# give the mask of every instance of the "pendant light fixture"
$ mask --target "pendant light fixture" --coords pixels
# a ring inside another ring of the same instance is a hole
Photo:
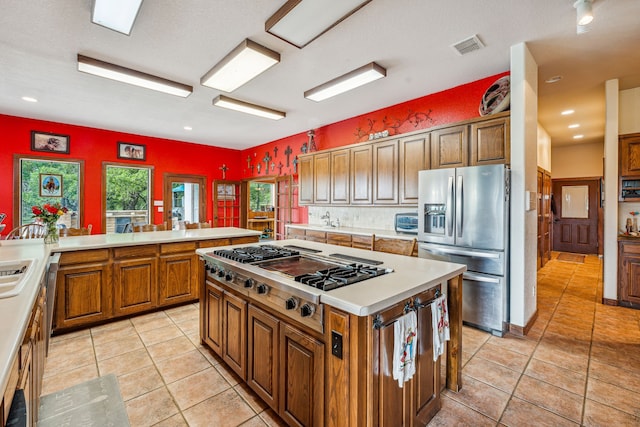
[[[592,4],[594,0],[578,0],[574,3],[574,7],[576,10],[576,18],[577,32],[578,34],[583,33],[587,31],[587,26],[592,22],[594,18]]]

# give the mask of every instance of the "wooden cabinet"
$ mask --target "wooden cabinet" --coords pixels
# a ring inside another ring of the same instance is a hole
[[[279,337],[280,322],[277,318],[267,313],[254,305],[249,305],[248,312],[248,347],[247,384],[274,410],[278,412],[279,390]]]
[[[315,154],[313,157],[314,167],[313,165],[314,195],[314,203],[325,204],[330,202],[331,171],[330,159],[330,155],[329,151],[324,153]]]
[[[199,297],[198,291],[199,275],[199,259],[195,252],[197,246],[195,242],[181,242],[177,243],[168,243],[160,245],[160,271],[158,305],[163,306],[191,301]]]
[[[399,172],[399,202],[402,204],[418,204],[418,172],[421,170],[430,169],[430,134],[426,133],[400,139],[399,144],[400,167]]]
[[[204,293],[201,298],[201,310],[202,314],[201,337],[202,341],[208,345],[215,353],[222,357],[223,329],[222,330],[223,320],[223,300],[224,290],[209,280],[205,281]]]
[[[373,236],[357,235],[352,235],[351,238],[352,247],[355,248],[370,250],[373,250]]]
[[[373,153],[372,144],[357,146],[350,149],[350,201],[352,205],[364,205],[372,203],[373,173],[372,165],[373,159]]]
[[[541,168],[538,168],[537,177],[538,205],[538,232],[537,263],[538,269],[543,267],[551,258],[551,235],[552,225],[551,202],[551,176],[549,172]]]
[[[223,295],[222,320],[222,357],[229,367],[244,380],[246,380],[247,333],[246,323],[247,321],[247,302],[243,299],[235,295],[225,291]]]
[[[373,145],[373,204],[398,204],[398,161],[399,157],[398,148],[398,141],[396,140]]]
[[[636,308],[640,308],[640,241],[627,241],[623,240],[618,243],[619,247],[618,260],[618,301],[620,305]]]
[[[281,385],[279,408],[279,414],[289,425],[310,426],[324,426],[324,374],[325,370],[324,355],[324,344],[312,337],[288,325],[284,324],[281,329],[280,348],[281,373],[280,377]]]
[[[495,119],[478,122],[471,124],[471,138],[470,147],[471,155],[469,165],[473,166],[477,165],[494,164],[510,164],[510,129],[508,117],[501,117]]]
[[[348,204],[350,201],[350,196],[349,192],[350,188],[350,150],[348,149],[330,151],[330,163],[331,167],[330,180],[331,184],[330,191],[330,198],[331,204]]]
[[[147,246],[119,248],[114,249],[113,276],[114,308],[114,314],[119,316],[149,310],[156,308],[158,303],[157,282],[157,261],[155,244]]]
[[[299,180],[299,204],[301,205],[314,204],[314,156],[303,156],[299,158],[298,168]]]
[[[57,275],[55,327],[60,329],[84,325],[109,319],[112,315],[111,266],[109,262],[109,249],[99,249],[83,251],[61,253],[60,264]]]
[[[312,230],[306,230],[305,233],[305,239],[311,241],[322,243],[326,243],[326,232],[322,231]]]
[[[435,169],[468,166],[468,125],[460,125],[436,130],[431,133],[431,168]]]
[[[336,233],[326,232],[326,243],[336,245],[350,247],[352,246],[352,237],[350,234],[342,233]]]
[[[640,177],[640,133],[624,135],[619,137],[619,176],[635,176]]]

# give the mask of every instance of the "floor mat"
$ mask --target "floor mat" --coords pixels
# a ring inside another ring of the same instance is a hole
[[[560,253],[557,258],[557,260],[562,261],[581,263],[584,263],[585,255],[569,253]]]
[[[117,379],[113,373],[105,376],[93,379],[57,392],[42,396],[40,405],[38,427],[69,426],[91,426],[96,427],[119,426],[130,426],[125,406],[120,393]]]

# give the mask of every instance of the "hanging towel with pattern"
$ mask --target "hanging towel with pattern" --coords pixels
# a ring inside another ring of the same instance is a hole
[[[404,382],[409,381],[413,376],[416,370],[415,363],[415,358],[417,350],[417,316],[414,310],[399,318],[394,324],[394,341],[393,364],[393,378],[398,381],[399,387],[402,388]]]
[[[434,300],[434,301],[431,305],[433,337],[433,358],[435,362],[444,352],[445,348],[445,341],[450,341],[450,336],[449,319],[446,296],[444,295]]]

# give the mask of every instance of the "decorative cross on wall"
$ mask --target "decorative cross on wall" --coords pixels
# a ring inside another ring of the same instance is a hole
[[[247,159],[247,168],[251,168],[251,156],[248,156]]]
[[[260,174],[261,170],[261,163],[257,163],[257,173]]]
[[[294,171],[294,173],[297,173],[297,166],[299,161],[298,160],[298,156],[295,156],[295,157],[292,163],[293,163]]]
[[[226,179],[226,172],[229,168],[224,164],[218,168],[222,171],[222,178],[225,179]]]
[[[271,162],[270,167],[271,165],[271,172],[273,172],[275,167],[275,162]]]
[[[289,167],[290,165],[290,156],[293,152],[290,146],[287,146],[287,147],[284,153],[285,153],[286,157],[286,166]]]
[[[281,161],[280,161],[277,167],[278,167],[279,171],[279,175],[283,174],[282,173],[282,169],[284,165],[283,165]]]
[[[276,147],[275,146],[273,150],[274,152],[274,158],[277,158],[277,155],[279,150],[277,146]]]
[[[307,132],[308,136],[309,136],[308,147],[309,152],[313,152],[318,150],[317,149],[315,142],[314,135],[315,137],[315,131],[313,130],[311,130]]]
[[[263,160],[265,163],[265,174],[268,173],[269,163],[271,160],[272,159],[268,152],[266,152],[265,156],[263,159]]]

